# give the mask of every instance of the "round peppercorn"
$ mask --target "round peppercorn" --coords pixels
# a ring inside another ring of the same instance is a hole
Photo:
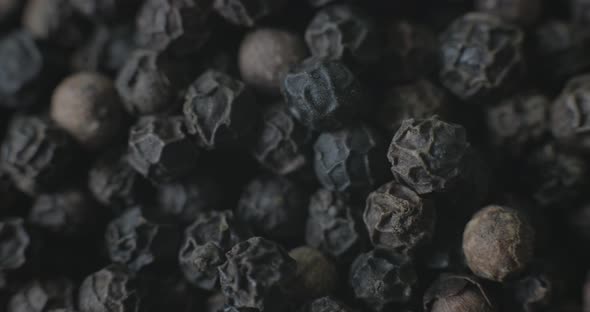
[[[375,187],[387,180],[387,161],[385,155],[386,148],[385,143],[376,131],[365,125],[359,125],[334,132],[327,132],[320,135],[314,146],[315,154],[315,169],[316,175],[321,184],[327,189],[340,192],[352,191],[362,193],[368,192]]]
[[[282,177],[263,176],[251,181],[245,188],[241,196],[237,209],[237,217],[251,226],[253,231],[257,234],[263,234],[273,239],[280,240],[298,239],[302,236],[307,213],[306,208],[308,204],[308,194],[303,188]]]
[[[129,151],[128,160],[131,166],[146,178],[158,183],[166,182],[174,180],[190,173],[190,171],[196,167],[196,160],[200,152],[192,137],[190,137],[185,128],[184,118],[177,116],[147,116],[139,119],[139,121],[131,128],[129,138]]]
[[[136,283],[130,272],[121,267],[112,265],[90,275],[80,285],[78,301],[78,305],[80,312],[103,312],[126,311],[138,311],[140,304],[140,298],[136,287]]]
[[[433,235],[435,222],[435,212],[433,203],[427,199],[423,199],[410,189],[396,182],[389,182],[368,195],[366,206],[363,217],[371,240],[375,247],[399,253],[410,254],[417,248],[430,241]]]
[[[24,265],[26,261],[26,257],[25,253],[30,244],[30,237],[25,229],[23,220],[19,218],[12,218],[0,220],[0,271],[11,270],[16,269]]]
[[[351,71],[340,62],[312,58],[305,61],[300,65],[292,68],[286,76],[282,84],[282,91],[289,109],[294,116],[305,126],[317,130],[332,130],[340,128],[359,116],[366,108],[361,90],[360,84]]]
[[[214,0],[214,7],[218,14],[225,18],[229,22],[239,26],[252,27],[261,19],[277,12],[284,6],[287,1],[285,0]]]
[[[297,263],[297,269],[292,283],[292,287],[289,287],[291,295],[301,299],[310,299],[317,298],[331,294],[336,289],[338,280],[338,273],[335,265],[318,250],[305,246],[293,249],[289,252],[289,256],[293,258]]]
[[[529,25],[536,22],[541,13],[542,1],[540,0],[511,0],[507,1],[501,0],[475,0],[475,6],[477,10],[494,14],[511,21],[521,24]]]
[[[44,311],[55,308],[73,309],[75,305],[74,294],[75,287],[73,282],[64,278],[59,279],[45,280],[41,281],[37,280],[30,282],[12,296],[7,306],[7,312],[40,311]]]
[[[292,65],[297,64],[304,59],[307,53],[304,42],[297,34],[277,29],[267,28],[260,28],[246,35],[240,46],[239,53],[239,65],[241,76],[245,83],[252,86],[258,90],[264,92],[271,94],[280,94],[280,83],[287,72]]]
[[[362,68],[375,63],[379,61],[381,49],[380,44],[380,39],[377,33],[376,23],[359,8],[348,5],[334,5],[320,10],[312,20],[308,26],[305,33],[305,39],[312,55],[318,58],[322,58],[330,60],[340,60],[355,69]]]
[[[582,75],[574,78],[570,80],[563,90],[561,94],[554,102],[551,108],[551,132],[558,142],[573,148],[585,151],[590,151],[590,135],[587,134],[586,130],[590,124],[588,117],[590,113],[590,75]]]
[[[106,145],[114,140],[122,126],[124,110],[111,80],[99,74],[84,72],[67,77],[55,90],[52,98],[51,109],[51,117],[57,124],[68,132],[84,146],[95,149]]]
[[[470,145],[467,141],[465,130],[462,126],[445,122],[436,116],[421,120],[405,119],[393,138],[389,148],[388,157],[392,166],[391,170],[396,179],[406,184],[418,194],[424,194],[434,192],[440,192],[451,189],[465,171],[464,167],[470,151]]]
[[[426,292],[423,299],[425,312],[450,312],[454,311],[473,312],[494,312],[496,309],[489,300],[487,295],[482,287],[475,278],[469,276],[450,274],[443,274],[432,284]]]
[[[116,79],[116,87],[126,109],[131,115],[146,115],[161,112],[171,111],[174,107],[175,101],[175,89],[166,73],[158,66],[157,61],[158,54],[156,52],[139,50],[131,55],[119,73]]]
[[[257,107],[253,93],[240,81],[235,79],[224,73],[209,69],[190,85],[185,97],[184,108],[184,114],[189,132],[197,136],[199,144],[206,149],[225,148],[243,144],[243,140],[252,134],[256,120]]]
[[[467,265],[476,275],[488,279],[501,282],[525,269],[532,258],[534,239],[534,231],[527,219],[518,212],[510,208],[499,206],[487,206],[475,214],[466,226],[463,235],[463,250]]]
[[[412,298],[413,288],[417,281],[417,277],[412,264],[408,258],[402,256],[394,255],[378,250],[374,250],[369,252],[360,254],[353,263],[350,270],[349,283],[353,290],[356,298],[363,301],[376,311],[380,311],[386,308],[390,303],[406,303]]]
[[[278,245],[260,237],[253,237],[234,246],[226,255],[227,261],[218,268],[221,288],[226,300],[226,304],[240,310],[245,309],[254,309],[258,311],[281,311],[290,305],[283,291],[283,286],[292,279],[296,271],[296,262]]]
[[[513,87],[522,74],[523,70],[523,54],[522,47],[524,39],[524,33],[517,27],[504,21],[500,18],[489,14],[481,13],[470,13],[455,20],[441,36],[440,56],[442,68],[440,72],[441,83],[462,100],[471,100],[485,96],[496,96]]]

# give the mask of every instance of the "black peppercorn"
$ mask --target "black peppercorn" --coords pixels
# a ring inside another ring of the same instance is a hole
[[[314,145],[315,157],[314,166],[317,178],[326,189],[341,192],[351,191],[361,193],[365,193],[387,180],[386,144],[376,131],[365,125],[358,125],[353,127],[321,134]]]
[[[541,311],[550,306],[556,293],[554,279],[548,274],[536,270],[532,273],[529,273],[521,279],[509,284],[506,289],[513,302],[514,306],[525,312],[532,312]]]
[[[421,198],[410,189],[396,182],[391,182],[384,185],[369,195],[366,202],[366,206],[363,217],[371,240],[375,247],[392,251],[398,253],[411,254],[417,248],[430,241],[434,232],[435,218],[434,204],[429,200]]]
[[[502,0],[475,0],[475,6],[477,10],[494,14],[511,21],[527,25],[533,24],[539,17],[541,12],[542,4],[542,0],[510,0],[506,1]]]
[[[72,167],[72,161],[76,152],[76,148],[72,139],[64,132],[46,118],[34,116],[15,116],[11,122],[0,151],[0,156],[3,168],[12,178],[16,186],[25,193],[33,194],[40,191],[53,189],[63,182],[62,178],[67,177]]]
[[[254,31],[245,36],[241,44],[239,51],[239,64],[241,76],[245,83],[255,88],[260,91],[271,94],[279,94],[281,82],[288,71],[290,66],[297,64],[305,58],[307,54],[304,42],[297,34],[278,29],[268,28],[262,28]]]
[[[525,217],[515,210],[500,206],[487,206],[475,214],[466,226],[463,235],[463,250],[468,267],[478,276],[488,279],[501,282],[522,271],[529,263],[532,258],[534,239],[534,230]]]
[[[290,305],[284,294],[284,287],[288,281],[292,279],[296,271],[296,262],[277,244],[259,237],[253,237],[236,245],[226,254],[227,260],[223,265],[219,266],[219,275],[221,288],[226,300],[226,304],[239,310],[246,309],[254,309],[248,311],[279,311]]]
[[[308,306],[304,307],[303,311],[308,312],[350,312],[354,311],[354,310],[335,299],[331,297],[322,297],[311,302]]]
[[[374,250],[367,253],[360,254],[353,263],[350,270],[349,283],[352,288],[357,299],[364,301],[371,308],[376,311],[383,311],[390,303],[403,303],[407,302],[411,299],[413,292],[413,288],[418,280],[412,263],[408,258],[378,250]]]
[[[242,225],[238,224],[231,211],[213,211],[202,213],[197,215],[192,224],[185,229],[184,240],[179,251],[178,258],[179,264],[187,281],[201,289],[212,290],[218,286],[218,272],[217,267],[223,264],[226,259],[224,254],[228,251],[236,244],[250,236],[246,230],[242,229]]]
[[[368,108],[363,100],[360,84],[351,71],[340,62],[317,59],[312,58],[305,61],[300,65],[295,67],[289,71],[282,84],[282,91],[289,109],[294,116],[307,127],[317,130],[333,130],[342,127]]]
[[[200,153],[192,137],[190,137],[185,128],[184,118],[177,116],[147,116],[139,119],[139,121],[131,128],[129,138],[129,155],[128,161],[132,167],[145,177],[155,182],[161,183],[173,180],[190,173],[190,171],[196,167],[196,161],[197,157]]]
[[[117,312],[138,311],[140,304],[140,298],[135,284],[135,280],[128,271],[118,266],[110,266],[88,276],[82,283],[79,290],[78,305],[80,312]]]
[[[243,144],[243,140],[253,133],[256,120],[257,107],[253,93],[246,87],[244,83],[224,73],[213,70],[209,70],[203,74],[189,86],[184,103],[184,114],[189,132],[197,136],[198,142],[202,147],[209,149],[220,147],[230,147]]]
[[[429,287],[424,296],[424,311],[429,312],[448,312],[455,311],[478,312],[492,312],[497,310],[490,301],[485,291],[475,278],[463,275],[447,274],[443,274]]]
[[[74,294],[74,283],[67,279],[57,279],[53,280],[34,281],[26,285],[12,296],[7,306],[7,312],[38,312],[61,308],[62,309],[73,309],[75,305]]]
[[[23,220],[19,218],[12,218],[10,219],[6,219],[0,220],[0,271],[17,269],[25,264],[26,258],[25,253],[30,244],[30,237],[23,225]]]
[[[318,58],[322,58],[330,60],[340,60],[348,65],[353,69],[359,69],[375,63],[379,61],[381,52],[380,41],[375,21],[359,8],[346,5],[333,5],[320,10],[312,20],[308,26],[305,33],[305,39],[312,55]]]
[[[558,98],[554,102],[551,109],[551,131],[553,135],[561,144],[584,151],[590,151],[590,136],[586,135],[586,130],[589,125],[587,116],[590,112],[590,101],[587,97],[590,93],[590,75],[584,75],[573,78],[569,81]]]
[[[335,265],[319,251],[315,249],[306,246],[302,246],[294,249],[289,252],[289,256],[293,258],[297,263],[297,269],[288,291],[290,295],[298,299],[303,300],[313,299],[325,296],[331,294],[336,289],[338,281],[338,273]]]
[[[116,87],[128,112],[134,115],[144,115],[162,112],[170,111],[174,109],[176,91],[167,74],[159,66],[157,62],[158,54],[154,52],[140,50],[133,53],[129,58],[119,73],[116,80]]]
[[[239,219],[250,225],[255,234],[263,234],[275,240],[289,240],[298,239],[302,236],[307,213],[306,208],[308,204],[308,195],[304,188],[282,177],[261,176],[248,184],[245,188],[241,196],[236,213]]]
[[[62,127],[84,146],[95,149],[110,143],[119,132],[123,122],[123,107],[121,103],[111,80],[104,76],[95,73],[83,72],[67,77],[54,91],[51,106],[51,116],[58,126]]]
[[[225,18],[227,21],[240,26],[252,27],[261,19],[279,11],[284,6],[287,1],[285,0],[214,0],[214,7],[218,14]]]
[[[482,96],[496,96],[503,93],[514,86],[523,73],[523,53],[522,49],[524,34],[518,27],[504,21],[500,18],[492,15],[481,13],[470,13],[455,20],[441,36],[440,56],[442,68],[440,72],[440,81],[457,96],[464,100],[472,100]]]

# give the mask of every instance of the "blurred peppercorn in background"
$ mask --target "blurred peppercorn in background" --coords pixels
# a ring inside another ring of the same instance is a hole
[[[19,312],[197,312],[352,311],[380,312],[517,311],[590,311],[590,250],[590,198],[585,191],[590,185],[590,0],[64,0],[0,0],[0,311]]]

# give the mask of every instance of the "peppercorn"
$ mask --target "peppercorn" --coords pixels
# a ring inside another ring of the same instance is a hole
[[[252,27],[262,19],[270,15],[278,12],[286,4],[287,0],[214,0],[214,7],[218,14],[224,18],[229,22],[239,26]]]
[[[270,238],[283,241],[296,240],[302,237],[307,213],[306,209],[308,202],[308,196],[306,190],[299,185],[281,177],[261,176],[248,183],[241,196],[236,213],[239,219],[250,225],[255,234],[265,235]]]
[[[539,17],[542,10],[542,1],[538,0],[511,0],[507,1],[497,0],[475,0],[475,6],[478,11],[486,12],[494,14],[511,21],[521,24],[529,25],[535,23]]]
[[[585,130],[588,126],[586,123],[586,115],[590,110],[590,101],[585,100],[588,93],[590,95],[590,75],[582,75],[571,79],[564,88],[561,94],[554,102],[551,109],[551,131],[553,135],[561,144],[584,151],[590,151],[590,136],[586,135]]]
[[[196,159],[200,153],[193,139],[187,132],[184,122],[184,118],[177,116],[147,116],[139,119],[137,123],[131,128],[129,138],[129,148],[128,161],[132,167],[145,177],[155,182],[160,183],[172,181],[182,176],[187,174],[196,167]]]
[[[234,246],[226,255],[227,261],[218,268],[221,288],[226,300],[226,304],[240,310],[245,309],[256,309],[253,311],[277,311],[290,305],[284,294],[284,286],[294,275],[296,271],[296,263],[279,245],[260,237],[253,237]]]
[[[338,273],[334,264],[320,252],[317,250],[306,246],[302,246],[291,250],[289,254],[297,263],[297,269],[290,288],[290,295],[301,300],[305,300],[323,297],[333,293],[337,286],[338,280]]]
[[[184,103],[184,114],[188,131],[197,137],[199,145],[207,149],[224,148],[238,146],[253,133],[257,114],[257,107],[253,93],[240,81],[224,73],[209,69],[193,82],[188,88]]]
[[[74,295],[74,283],[67,279],[46,280],[40,281],[36,280],[29,283],[13,295],[6,308],[6,312],[43,311],[60,308],[67,309],[73,309],[75,304]]]
[[[119,73],[116,80],[116,87],[118,92],[122,99],[126,109],[131,115],[145,115],[174,110],[174,100],[176,91],[169,78],[162,68],[160,68],[157,62],[158,54],[151,51],[138,50],[131,55]]]
[[[26,255],[25,253],[30,244],[30,237],[24,226],[22,218],[11,218],[0,220],[0,271],[11,270],[18,269],[24,265],[26,261]]]
[[[498,96],[511,89],[516,85],[523,73],[523,46],[524,34],[519,28],[493,15],[482,13],[470,13],[455,20],[440,37],[441,44],[439,53],[442,67],[440,73],[440,82],[458,97],[464,100],[473,100],[488,96]]]
[[[491,312],[496,311],[484,289],[476,279],[470,276],[453,274],[443,274],[429,287],[424,296],[424,310],[427,312],[443,312],[458,311],[477,312]]]
[[[352,288],[357,299],[364,301],[372,309],[376,311],[384,311],[390,303],[404,303],[409,301],[413,294],[413,288],[417,280],[416,272],[409,258],[400,255],[390,254],[386,252],[378,250],[373,250],[369,252],[360,254],[353,263],[350,270],[349,283]]]
[[[391,182],[382,186],[368,196],[363,218],[370,238],[375,247],[398,253],[411,254],[417,248],[430,241],[434,231],[435,219],[434,205],[430,200],[421,198],[410,189],[396,182]]]
[[[553,280],[549,275],[543,272],[534,271],[533,273],[528,274],[524,277],[508,285],[507,290],[509,295],[516,305],[515,307],[526,312],[531,312],[540,311],[550,306],[555,292]]]
[[[344,192],[350,191],[363,194],[368,192],[376,186],[387,180],[387,161],[385,157],[386,146],[384,141],[375,130],[362,124],[336,131],[321,133],[314,146],[315,156],[314,166],[317,178],[325,188],[333,191]]]
[[[51,109],[51,116],[58,126],[62,127],[83,145],[89,148],[96,149],[112,142],[122,126],[124,113],[122,105],[111,80],[101,75],[87,72],[82,72],[66,78],[55,90],[52,98]]]
[[[354,69],[360,70],[369,65],[374,64],[380,60],[381,53],[380,40],[375,21],[359,8],[348,5],[333,5],[320,10],[312,20],[308,26],[305,33],[305,39],[313,57],[321,58],[329,60],[340,60],[349,66]]]
[[[340,62],[317,59],[311,58],[292,68],[286,76],[282,84],[282,92],[289,110],[304,126],[317,130],[334,130],[340,128],[349,123],[361,113],[366,110],[366,103],[363,103],[363,97],[360,84],[351,71]]]
[[[463,235],[463,250],[468,267],[477,275],[487,279],[501,282],[524,270],[532,258],[534,245],[534,230],[527,219],[516,210],[506,207],[492,205],[484,208],[475,214],[466,226]]]
[[[250,236],[247,230],[243,229],[234,217],[233,212],[227,211],[214,211],[201,213],[196,216],[193,223],[185,229],[184,240],[180,248],[178,255],[178,260],[181,268],[187,281],[201,289],[212,290],[218,286],[218,272],[217,267],[223,264],[226,259],[224,254],[228,251],[236,244]]]
[[[408,119],[403,121],[392,140],[388,154],[392,173],[397,180],[406,184],[418,194],[447,191],[455,185],[462,175],[466,174],[464,166],[470,154],[470,145],[467,141],[465,130],[462,126],[442,121],[436,116],[421,120]]]
[[[140,298],[135,284],[135,280],[128,271],[118,266],[111,265],[96,272],[86,277],[80,286],[78,301],[78,307],[81,312],[100,312],[123,311],[138,311],[140,304]]]

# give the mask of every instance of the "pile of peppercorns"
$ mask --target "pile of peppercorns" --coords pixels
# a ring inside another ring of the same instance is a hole
[[[0,0],[0,312],[335,312],[590,312],[590,195],[585,192],[590,186],[590,0]]]

